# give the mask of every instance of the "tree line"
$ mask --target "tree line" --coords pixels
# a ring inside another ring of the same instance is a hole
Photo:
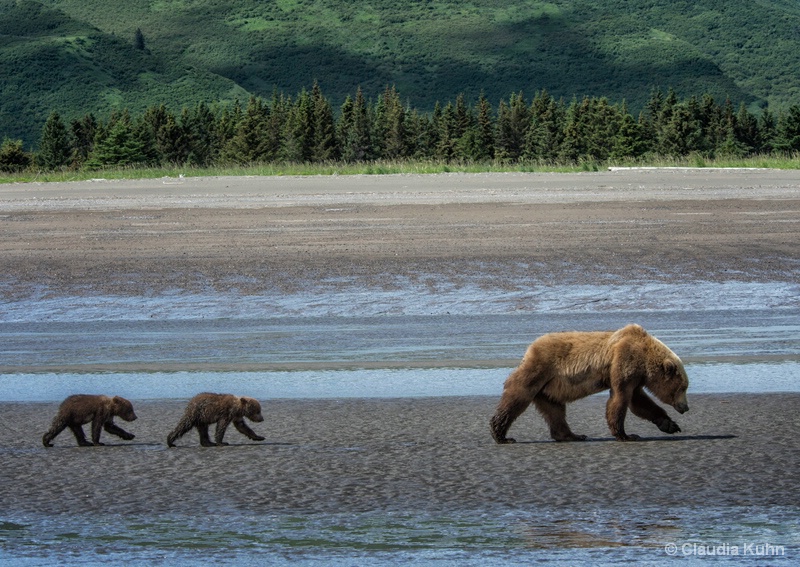
[[[5,140],[0,148],[0,171],[119,168],[133,166],[181,165],[202,167],[280,162],[303,163],[352,163],[385,160],[432,160],[444,162],[524,162],[571,163],[642,158],[646,156],[681,157],[696,154],[706,157],[735,156],[800,152],[800,104],[776,114],[767,109],[753,115],[742,102],[736,109],[730,99],[719,103],[709,94],[680,99],[674,91],[653,90],[644,108],[635,117],[624,103],[613,104],[603,97],[586,97],[568,102],[551,96],[546,90],[539,91],[528,101],[522,93],[513,93],[494,108],[483,94],[471,105],[461,96],[424,114],[404,103],[395,87],[388,87],[373,100],[368,100],[360,88],[335,111],[317,83],[292,97],[275,91],[269,100],[253,96],[245,105],[211,106],[203,102],[174,114],[163,105],[151,107],[135,118],[126,110],[114,113],[103,122],[90,113],[67,124],[55,110],[44,124],[37,150],[26,151],[21,141]]]

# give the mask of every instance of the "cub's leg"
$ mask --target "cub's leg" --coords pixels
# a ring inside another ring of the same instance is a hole
[[[671,434],[681,431],[680,427],[668,415],[665,410],[656,404],[640,387],[634,390],[631,401],[630,408],[633,414],[640,418],[654,423],[661,431]]]
[[[233,420],[233,424],[236,429],[241,433],[251,439],[257,441],[262,441],[266,438],[257,434],[246,424],[242,418],[238,418]]]
[[[192,429],[195,426],[190,417],[184,415],[179,422],[175,429],[167,436],[167,443],[168,447],[175,447],[174,442]]]
[[[135,435],[128,432],[124,430],[113,422],[113,420],[109,420],[105,422],[103,427],[105,431],[109,433],[119,437],[125,440],[131,440],[135,438]]]
[[[223,438],[226,430],[231,421],[229,418],[224,418],[217,421],[215,432],[215,442],[217,446],[227,446],[228,444],[223,442]]]
[[[216,445],[210,440],[209,433],[209,424],[197,424],[196,426],[199,434],[200,442],[201,446],[206,447],[211,447]]]
[[[93,444],[86,439],[82,426],[78,424],[74,425],[69,425],[69,427],[76,439],[78,445],[83,447],[92,446]]]
[[[68,426],[66,421],[56,418],[53,422],[50,429],[43,435],[42,442],[45,447],[53,447],[52,440],[64,430]]]
[[[568,425],[566,419],[566,404],[557,402],[540,394],[534,398],[533,403],[548,425],[550,429],[550,436],[556,441],[583,441],[587,439],[587,436],[574,434]]]

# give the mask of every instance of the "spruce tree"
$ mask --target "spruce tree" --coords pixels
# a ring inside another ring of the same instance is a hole
[[[315,82],[312,89],[311,98],[313,118],[313,138],[310,159],[315,162],[326,162],[334,160],[338,158],[338,149],[336,141],[335,126],[332,108],[328,100],[324,97],[318,84]]]
[[[93,114],[89,113],[82,118],[72,121],[71,126],[72,135],[74,146],[74,154],[73,158],[77,167],[85,162],[93,150],[94,142],[98,127],[98,123]]]
[[[64,167],[70,162],[73,151],[68,132],[57,111],[53,111],[49,116],[43,128],[39,146],[39,151],[36,157],[37,163],[39,166],[47,170],[55,170]]]
[[[16,173],[24,170],[32,164],[33,160],[31,155],[24,151],[22,140],[15,140],[5,139],[0,146],[0,172],[9,173]]]

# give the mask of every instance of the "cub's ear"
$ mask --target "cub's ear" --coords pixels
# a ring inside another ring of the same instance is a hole
[[[673,361],[669,359],[666,359],[663,364],[664,372],[669,377],[674,377],[677,373],[677,367]]]

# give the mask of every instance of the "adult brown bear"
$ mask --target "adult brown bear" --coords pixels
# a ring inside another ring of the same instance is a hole
[[[43,435],[42,442],[45,447],[52,447],[52,440],[68,426],[73,433],[79,446],[93,446],[104,445],[99,441],[102,430],[120,437],[125,440],[132,440],[135,436],[119,427],[112,421],[116,415],[128,422],[138,419],[130,401],[119,396],[111,397],[100,395],[90,395],[80,394],[70,396],[62,402],[49,430]],[[87,442],[82,425],[92,422],[91,431],[92,442]]]
[[[609,429],[616,439],[622,441],[636,440],[638,436],[625,434],[624,423],[628,407],[638,417],[652,422],[662,431],[670,434],[681,431],[678,426],[644,391],[645,387],[665,404],[669,404],[681,414],[689,410],[686,396],[688,378],[681,360],[669,348],[638,325],[629,325],[617,331],[552,333],[544,335],[529,345],[521,363],[507,378],[497,410],[490,423],[492,435],[497,443],[514,443],[506,434],[514,421],[532,402],[548,424],[552,438],[557,441],[585,441],[586,436],[573,434],[566,421],[566,403],[609,389],[606,414]]]
[[[167,446],[174,447],[175,441],[193,428],[197,428],[200,439],[200,444],[204,447],[228,445],[223,442],[223,437],[228,425],[232,423],[239,432],[256,441],[261,441],[265,438],[256,434],[244,421],[244,416],[255,422],[263,422],[260,403],[256,400],[248,397],[239,397],[229,394],[200,393],[190,400],[183,416],[174,430],[168,435]],[[209,437],[209,425],[216,423],[214,444]]]

